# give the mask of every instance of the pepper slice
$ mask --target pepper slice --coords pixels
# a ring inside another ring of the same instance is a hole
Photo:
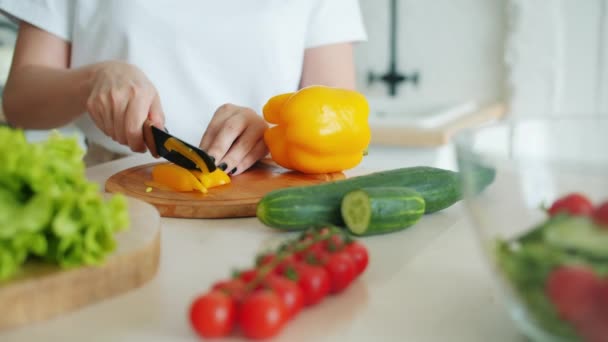
[[[210,173],[205,163],[199,155],[191,149],[189,148],[181,142],[176,139],[171,137],[165,141],[164,146],[168,151],[175,151],[190,160],[205,174],[209,174]]]
[[[218,168],[210,172],[205,163],[198,154],[175,138],[170,138],[165,141],[164,146],[168,151],[176,151],[193,162],[201,171],[195,170],[189,170],[175,164],[163,164],[157,165],[153,168],[152,173],[153,180],[157,183],[165,185],[175,190],[184,192],[196,190],[206,194],[209,188],[231,183],[230,177],[225,172]]]

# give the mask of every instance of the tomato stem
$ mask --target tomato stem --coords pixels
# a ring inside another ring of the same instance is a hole
[[[275,258],[268,263],[257,268],[256,275],[253,280],[246,285],[245,289],[245,293],[248,293],[259,286],[265,277],[277,266],[288,257],[305,250],[317,242],[327,240],[336,235],[343,235],[345,243],[349,243],[353,241],[339,228],[334,226],[330,226],[326,227],[309,229],[301,234],[298,238],[291,241],[287,244],[283,246],[283,250],[279,251]],[[308,237],[312,237],[309,240]]]

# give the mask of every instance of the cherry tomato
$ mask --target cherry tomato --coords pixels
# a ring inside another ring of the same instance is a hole
[[[608,281],[602,280],[595,293],[594,310],[592,314],[586,315],[584,320],[573,322],[577,331],[584,341],[605,341],[608,336]]]
[[[237,278],[235,279],[225,280],[217,282],[212,286],[212,290],[217,290],[227,294],[231,297],[237,302],[238,302],[244,298],[246,285],[242,279]]]
[[[324,267],[309,265],[303,262],[299,262],[293,265],[293,270],[296,274],[298,286],[300,287],[304,296],[304,305],[309,306],[314,305],[322,301],[327,295],[331,289],[331,285],[329,275]],[[288,269],[286,273],[290,273]]]
[[[594,211],[593,216],[595,223],[603,227],[604,228],[608,228],[608,201],[607,201],[598,206]]]
[[[352,242],[346,246],[345,250],[351,257],[355,263],[356,275],[357,276],[364,272],[367,267],[369,260],[369,255],[367,250],[365,246],[357,242]]]
[[[354,279],[356,275],[356,268],[355,263],[350,255],[347,252],[343,251],[332,254],[325,267],[329,275],[331,283],[331,293],[335,294],[340,292],[347,288]]]
[[[329,259],[331,255],[329,252],[323,249],[316,248],[316,249],[304,251],[301,255],[301,259],[299,260],[309,264],[316,265],[322,265],[326,264]]]
[[[595,295],[600,285],[600,280],[592,270],[584,267],[566,266],[562,266],[552,271],[549,276],[546,283],[546,292],[548,297],[555,307],[560,317],[571,322],[579,322],[584,321],[593,316],[594,312],[596,299]]]
[[[276,266],[274,270],[274,274],[280,275],[284,275],[285,269],[292,265],[296,262],[294,255],[288,255]]]
[[[265,282],[267,286],[279,296],[285,307],[288,320],[289,319],[295,317],[304,305],[304,296],[300,288],[297,283],[282,276],[276,275],[269,276]]]
[[[329,239],[325,240],[324,244],[325,250],[331,253],[333,253],[342,250],[346,244],[344,236],[340,234],[333,234]]]
[[[587,216],[592,214],[593,210],[593,205],[589,199],[583,195],[579,193],[571,193],[556,200],[549,209],[548,212],[550,216],[554,216],[560,213],[565,213],[576,216]]]
[[[240,272],[239,277],[241,279],[246,283],[248,283],[255,279],[257,275],[257,270],[255,269],[250,269],[248,270],[247,270]]]
[[[253,292],[246,297],[239,308],[238,313],[238,320],[241,330],[247,338],[258,339],[269,338],[277,334],[281,329],[287,320],[287,316],[285,308],[282,302],[277,294],[268,290],[260,290]]]
[[[606,341],[606,337],[608,336],[608,319],[603,316],[597,315],[599,316],[592,317],[588,320],[574,323],[575,328],[578,334],[579,334],[583,341],[588,341],[592,342],[594,341],[601,342]]]
[[[604,280],[600,286],[597,292],[597,298],[598,298],[597,302],[598,306],[604,313],[608,314],[608,281]],[[608,315],[606,317],[608,320]]]
[[[295,259],[299,261],[305,260],[311,256],[309,255],[316,255],[317,253],[324,252],[325,250],[323,241],[319,241],[310,245],[309,247],[294,254]]]
[[[233,329],[235,318],[235,305],[233,299],[226,294],[219,291],[212,291],[197,298],[192,304],[190,310],[190,319],[193,329],[201,336],[205,338],[223,337],[229,334]]]

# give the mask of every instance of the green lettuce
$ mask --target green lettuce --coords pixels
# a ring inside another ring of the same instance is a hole
[[[87,265],[100,265],[116,246],[115,233],[128,227],[129,223],[126,199],[121,195],[115,195],[105,200],[96,184],[86,179],[83,152],[75,138],[64,137],[57,133],[52,134],[47,140],[37,143],[29,143],[21,130],[0,126],[0,281],[10,278],[20,271],[25,262],[32,259],[53,263],[65,268]]]

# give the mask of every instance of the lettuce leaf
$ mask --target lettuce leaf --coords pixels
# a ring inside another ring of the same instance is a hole
[[[119,231],[128,227],[129,223],[126,199],[121,195],[115,195],[108,199],[104,199],[96,184],[87,180],[85,174],[85,166],[82,159],[83,153],[75,138],[64,137],[57,133],[52,134],[47,140],[37,143],[29,143],[21,130],[0,126],[0,281],[14,276],[28,260],[34,258],[53,263],[65,268],[86,265],[97,265],[102,264],[106,256],[114,250],[116,246],[114,235]]]

